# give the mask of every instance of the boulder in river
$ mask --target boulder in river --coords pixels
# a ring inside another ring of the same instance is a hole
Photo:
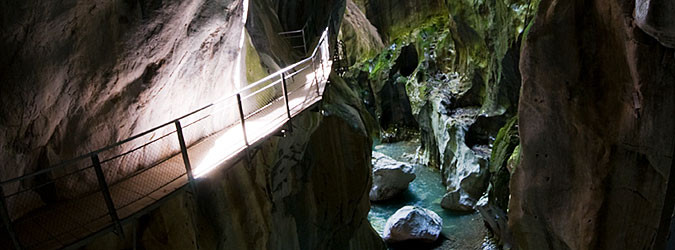
[[[409,164],[397,161],[379,152],[373,152],[372,157],[373,171],[372,169],[373,179],[373,184],[371,189],[369,195],[371,201],[381,201],[391,198],[407,189],[410,182],[412,182],[416,177],[413,167]]]
[[[461,212],[469,212],[474,211],[474,207],[477,201],[464,191],[461,188],[454,191],[445,194],[441,201],[441,207],[454,211]]]
[[[442,228],[442,219],[434,212],[425,208],[410,206],[405,206],[394,213],[386,222],[383,234],[383,239],[388,243],[397,243],[407,241],[419,241],[429,243],[435,242],[440,235]]]

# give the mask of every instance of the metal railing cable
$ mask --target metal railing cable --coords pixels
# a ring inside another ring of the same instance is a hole
[[[0,249],[48,249],[65,247],[81,239],[105,230],[112,230],[123,236],[122,221],[177,190],[201,175],[277,130],[292,119],[294,114],[309,107],[321,99],[321,89],[325,87],[331,66],[329,49],[328,28],[326,28],[310,56],[263,78],[233,93],[175,119],[113,144],[46,168],[14,178],[0,181],[0,217],[4,226],[0,231]]]
[[[283,32],[279,32],[278,35],[287,40],[290,44],[292,49],[302,49],[303,53],[305,54],[308,52],[307,49],[306,29],[312,18],[310,17],[305,23],[301,29]]]

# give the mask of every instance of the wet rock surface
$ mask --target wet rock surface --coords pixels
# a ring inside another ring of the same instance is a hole
[[[406,241],[414,241],[422,243],[432,243],[437,240],[441,232],[443,221],[437,214],[432,211],[423,208],[411,206],[405,206],[400,209],[389,218],[385,226],[383,239],[388,243],[398,243]]]
[[[373,180],[373,184],[369,196],[371,201],[382,201],[393,197],[408,189],[409,183],[413,181],[416,176],[414,172],[414,168],[410,165],[406,163],[396,161],[389,157],[381,153],[373,152],[372,156],[373,172],[372,170]]]

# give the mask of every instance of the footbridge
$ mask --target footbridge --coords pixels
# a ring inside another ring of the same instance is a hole
[[[73,248],[87,239],[112,232],[123,235],[122,226],[159,206],[172,194],[231,159],[239,157],[251,146],[280,131],[291,119],[321,100],[332,65],[329,49],[328,29],[326,29],[310,56],[214,102],[166,123],[119,142],[54,166],[15,178],[0,182],[0,214],[3,228],[0,232],[0,249],[50,249]],[[57,193],[53,190],[68,190],[67,194]]]

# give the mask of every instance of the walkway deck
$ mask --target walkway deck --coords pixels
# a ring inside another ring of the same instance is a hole
[[[60,249],[97,234],[120,228],[121,223],[157,204],[165,197],[189,183],[191,174],[196,178],[207,174],[248,147],[279,131],[289,120],[320,101],[331,69],[331,64],[328,47],[327,32],[324,33],[312,56],[253,84],[236,94],[221,100],[178,119],[116,144],[77,158],[67,163],[35,173],[10,180],[0,182],[1,204],[5,227],[0,232],[0,249]],[[45,194],[57,189],[73,190],[72,197],[63,197],[58,201],[45,201]],[[185,141],[185,147],[181,147],[180,140]],[[188,155],[189,161],[184,160],[183,155]],[[97,184],[90,181],[97,178]]]

